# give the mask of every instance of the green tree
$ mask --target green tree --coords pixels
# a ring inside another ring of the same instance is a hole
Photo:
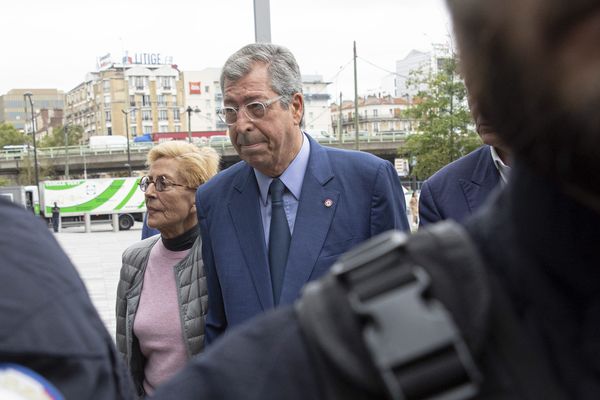
[[[466,98],[466,88],[457,71],[458,62],[456,57],[444,59],[437,73],[433,74],[426,73],[421,70],[412,72],[411,77],[408,81],[409,87],[420,89],[411,106],[405,111],[405,115],[417,123],[418,128],[416,133],[408,137],[403,146],[399,150],[399,155],[410,160],[412,165],[411,175],[419,179],[426,179],[442,167],[468,153],[482,144],[474,129]]]
[[[30,138],[21,132],[14,128],[12,124],[2,123],[0,126],[0,148],[7,145],[20,145],[25,144],[30,142]]]
[[[82,137],[83,129],[81,126],[73,126],[68,125],[52,129],[52,133],[43,138],[39,143],[39,147],[63,147],[65,144],[65,128],[68,136],[67,141],[69,146],[78,145]]]

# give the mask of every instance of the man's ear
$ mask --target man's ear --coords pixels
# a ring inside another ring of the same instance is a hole
[[[295,93],[292,98],[291,104],[290,106],[292,110],[293,117],[295,125],[299,125],[302,120],[303,115],[304,111],[304,99],[302,93]]]

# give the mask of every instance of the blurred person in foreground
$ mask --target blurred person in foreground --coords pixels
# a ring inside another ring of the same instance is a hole
[[[392,229],[409,230],[404,197],[397,174],[391,163],[365,152],[349,151],[322,146],[303,131],[304,100],[300,70],[293,54],[285,47],[273,44],[257,43],[245,46],[229,57],[222,70],[221,79],[224,106],[219,111],[219,116],[227,126],[232,143],[242,161],[228,168],[198,190],[196,200],[202,239],[202,248],[209,290],[209,310],[206,321],[207,343],[211,342],[228,329],[277,306],[293,303],[306,283],[325,274],[343,252],[379,233]]]
[[[387,398],[516,399],[599,399],[600,395],[600,274],[597,249],[600,236],[600,150],[600,1],[534,0],[448,0],[466,77],[470,79],[470,88],[484,113],[515,157],[509,183],[462,226],[448,221],[426,227],[408,238],[395,233],[376,238],[342,258],[327,277],[307,287],[296,307],[282,309],[260,318],[227,336],[156,393],[158,398],[282,399],[355,398],[368,399]]]
[[[117,319],[116,337],[118,349],[129,367],[138,395],[151,394],[154,388],[184,366],[190,357],[201,352],[204,346],[204,320],[207,310],[207,288],[200,248],[201,244],[194,198],[196,189],[207,181],[218,172],[219,156],[211,147],[199,148],[184,141],[169,141],[153,147],[148,154],[147,161],[149,168],[148,175],[141,179],[140,188],[145,195],[148,212],[148,225],[159,230],[160,234],[141,241],[125,250],[117,293],[116,315]]]
[[[484,145],[442,168],[424,182],[421,191],[419,201],[419,213],[420,227],[447,219],[461,223],[484,204],[486,200],[499,185],[503,186],[507,183],[510,170],[510,151],[482,113],[475,99],[470,92],[467,83],[467,92],[469,105],[475,124],[476,130],[482,140]]]
[[[73,265],[42,221],[30,212],[0,197],[0,219],[7,230],[0,238],[0,398],[4,399],[97,399],[108,400],[133,399],[133,392],[126,368],[119,358],[111,338],[91,301],[84,285]]]

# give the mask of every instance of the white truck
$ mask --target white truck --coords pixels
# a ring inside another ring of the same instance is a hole
[[[40,182],[40,191],[34,186],[22,186],[0,187],[0,194],[25,207],[49,221],[51,220],[54,203],[59,206],[62,226],[82,225],[89,216],[90,223],[111,221],[114,215],[118,217],[118,226],[120,230],[128,230],[134,225],[134,221],[143,221],[143,215],[146,211],[144,194],[138,187],[140,178],[132,177],[124,178],[105,178],[46,181]]]
[[[127,138],[123,136],[117,135],[96,135],[94,136],[90,136],[89,141],[89,146],[90,150],[95,151],[112,150],[116,150],[125,149],[127,146]]]
[[[34,186],[4,186],[0,188],[0,196],[7,199],[28,209],[35,214],[39,214],[39,204],[38,193]]]
[[[134,225],[134,221],[143,221],[143,214],[146,210],[143,192],[138,188],[140,178],[129,177],[125,178],[109,178],[45,181],[40,183],[40,210],[45,218],[51,218],[55,202],[60,208],[61,225],[65,226],[85,223],[86,214],[90,216],[90,222],[111,220],[113,215],[118,215],[118,225],[120,230],[128,230]]]

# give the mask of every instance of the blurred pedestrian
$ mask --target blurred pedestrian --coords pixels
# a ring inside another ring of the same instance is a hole
[[[148,225],[158,230],[160,234],[141,241],[131,246],[124,252],[116,303],[117,325],[116,337],[118,349],[129,367],[138,395],[151,394],[156,386],[182,368],[190,357],[201,352],[204,346],[204,320],[207,310],[207,291],[195,203],[195,190],[218,172],[219,156],[211,147],[199,148],[192,144],[181,141],[169,141],[153,147],[148,154],[149,174],[140,180],[140,189],[145,193]]]
[[[419,218],[419,214],[418,199],[416,193],[416,191],[413,191],[409,203],[409,207],[411,215],[412,223],[413,225],[418,226]]]
[[[53,208],[51,209],[52,213],[52,221],[54,233],[59,231],[60,217],[60,207],[58,207],[57,202],[54,202]]]

